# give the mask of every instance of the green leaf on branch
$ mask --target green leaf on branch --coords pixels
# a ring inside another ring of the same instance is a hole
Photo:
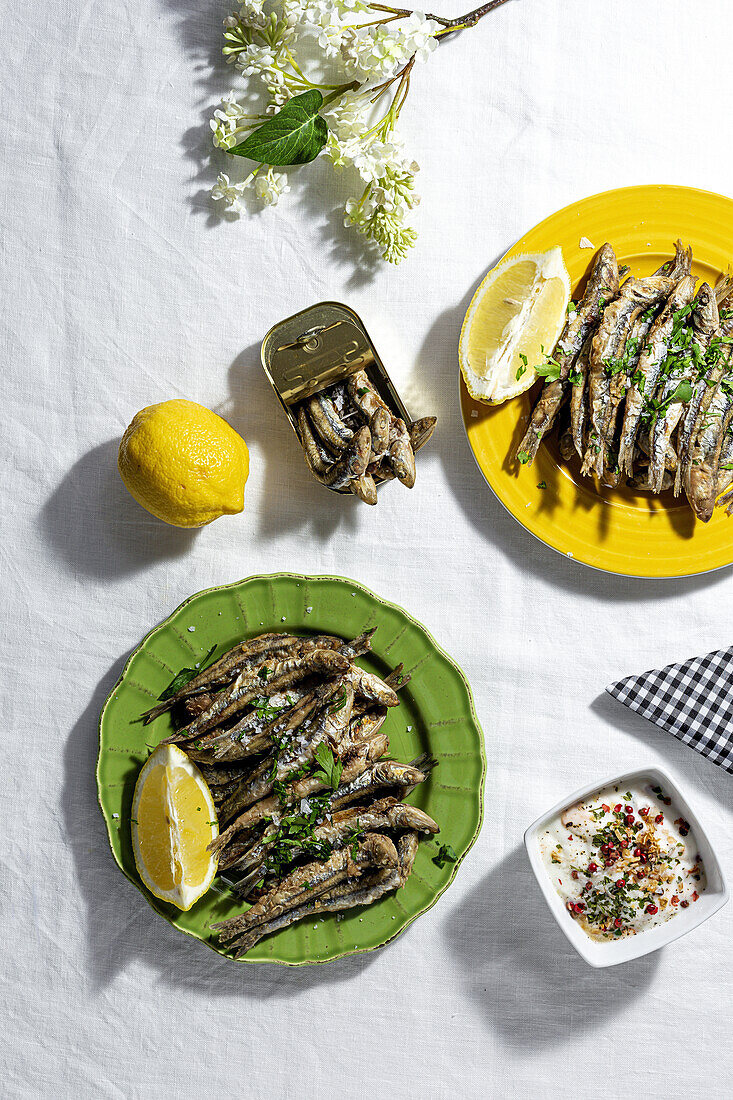
[[[328,132],[327,122],[317,113],[324,101],[319,90],[312,89],[290,99],[279,112],[251,133],[245,141],[227,150],[231,154],[248,158],[272,166],[284,166],[311,162],[326,144]]]

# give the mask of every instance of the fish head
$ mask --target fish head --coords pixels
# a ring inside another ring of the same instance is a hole
[[[694,308],[692,318],[693,327],[696,333],[710,338],[717,330],[719,323],[719,316],[718,305],[715,293],[707,282],[703,282],[699,288],[694,300]]]

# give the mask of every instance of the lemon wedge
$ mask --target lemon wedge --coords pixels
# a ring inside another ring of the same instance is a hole
[[[218,823],[212,796],[202,775],[186,754],[175,745],[162,745],[155,750],[143,767],[137,779],[132,805],[132,840],[135,860],[142,882],[158,898],[186,911],[208,890],[216,872],[217,859],[206,848],[218,834]]]
[[[534,367],[542,363],[553,350],[562,330],[570,297],[570,281],[561,250],[558,246],[545,253],[525,254],[508,259],[488,273],[477,290],[464,319],[459,344],[460,368],[470,395],[476,400],[499,404],[528,390],[537,379]]]

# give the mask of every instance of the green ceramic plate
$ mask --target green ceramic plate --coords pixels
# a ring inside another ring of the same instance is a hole
[[[238,641],[273,629],[302,633],[335,633],[349,638],[377,625],[372,654],[359,662],[382,676],[401,661],[413,677],[382,729],[390,736],[390,755],[406,762],[429,749],[439,765],[409,799],[432,815],[441,826],[440,842],[453,846],[459,862],[438,867],[433,861],[438,845],[433,841],[422,841],[413,872],[404,888],[369,907],[348,911],[340,921],[333,916],[301,922],[260,942],[242,961],[280,963],[293,966],[324,962],[384,945],[435,903],[454,877],[459,864],[477,837],[482,822],[485,763],[482,733],[475,715],[470,689],[460,670],[420,624],[398,607],[381,599],[360,585],[344,578],[279,574],[252,578],[195,594],[149,634],[130,658],[101,713],[97,778],[99,798],[114,856],[122,872],[139,888],[152,908],[177,928],[219,951],[209,925],[243,910],[243,904],[217,884],[185,914],[149,894],[137,875],[130,838],[130,809],[137,774],[152,748],[171,731],[168,714],[145,727],[138,720],[182,667],[195,665],[215,643],[220,653]]]

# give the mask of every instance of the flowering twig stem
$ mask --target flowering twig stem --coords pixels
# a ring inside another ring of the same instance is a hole
[[[359,89],[361,85],[359,81],[355,80],[335,87],[334,91],[329,95],[324,98],[323,103],[324,107],[336,99],[350,91]],[[326,87],[325,85],[321,85],[321,87]]]
[[[223,54],[246,76],[258,75],[268,90],[267,112],[253,117],[231,91],[210,121],[215,146],[234,156],[257,162],[253,171],[241,182],[220,172],[211,195],[235,213],[248,186],[263,205],[274,205],[289,189],[287,174],[274,169],[308,162],[323,152],[337,170],[352,168],[363,182],[363,191],[345,201],[344,224],[353,227],[391,263],[400,263],[418,236],[407,218],[419,201],[413,185],[419,166],[404,153],[396,128],[410,89],[415,64],[426,61],[444,37],[469,28],[509,0],[487,0],[463,15],[452,19],[367,0],[240,0],[240,10],[225,19]],[[317,77],[329,78],[328,69],[309,71],[314,34],[325,59],[333,59],[332,67],[344,83],[325,83]],[[354,17],[356,8],[365,22]]]
[[[448,19],[428,12],[425,17],[438,23],[447,31],[458,30],[474,26],[478,21],[491,11],[509,1],[507,0],[486,0],[488,1],[465,15],[452,19]],[[389,12],[401,17],[407,17],[412,14],[412,10],[394,8],[389,6],[373,3],[368,4],[371,10]]]

